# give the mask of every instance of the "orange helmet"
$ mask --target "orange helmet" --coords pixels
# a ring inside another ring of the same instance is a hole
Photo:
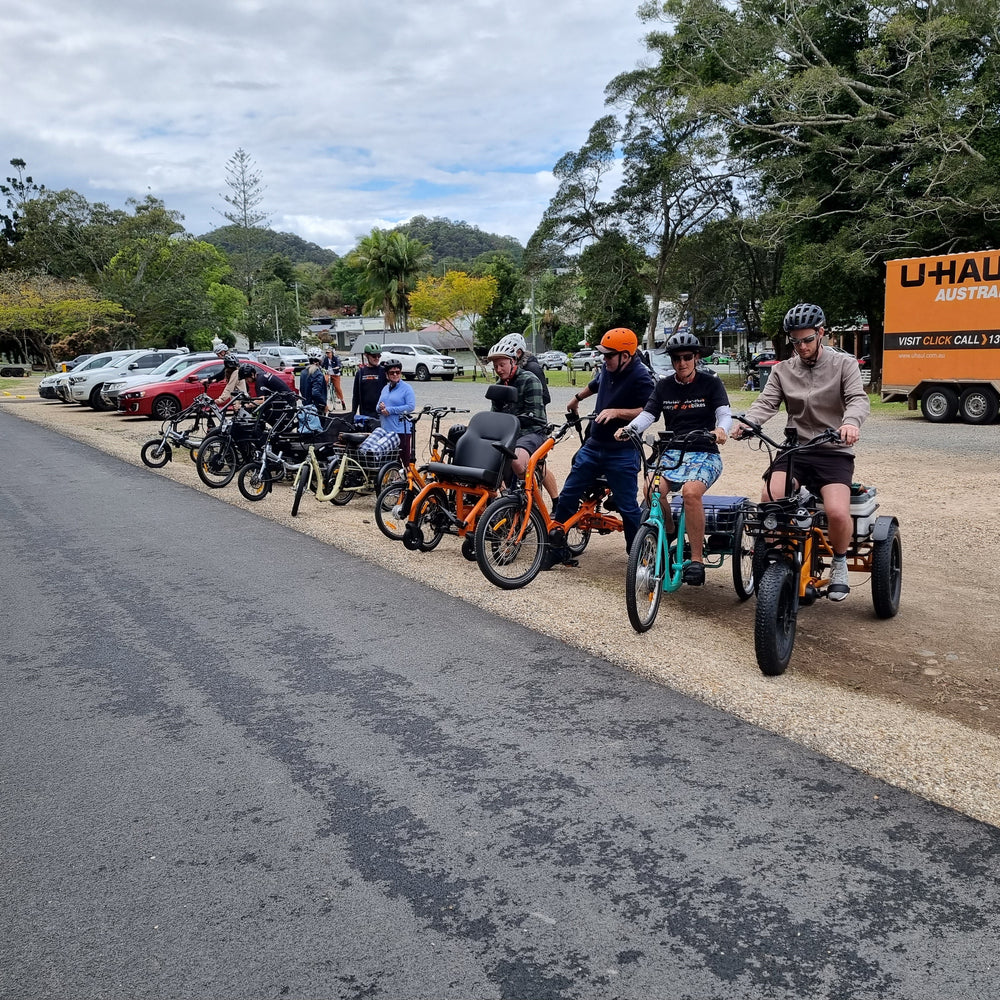
[[[606,332],[597,348],[601,353],[608,354],[622,352],[627,352],[631,355],[635,355],[638,347],[638,339],[636,334],[628,328],[615,328]]]

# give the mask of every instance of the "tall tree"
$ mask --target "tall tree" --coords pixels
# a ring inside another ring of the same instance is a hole
[[[17,244],[23,239],[24,233],[22,222],[25,210],[29,201],[37,197],[45,191],[44,185],[37,185],[30,175],[25,175],[27,164],[23,159],[14,158],[9,161],[10,166],[14,168],[14,175],[5,177],[6,183],[0,185],[0,193],[6,201],[6,212],[0,212],[0,267],[5,268],[18,266],[19,260],[16,252]]]
[[[643,18],[666,21],[667,28],[647,37],[659,60],[658,71],[726,136],[730,157],[747,165],[772,207],[761,223],[774,245],[788,247],[781,292],[789,300],[810,288],[841,290],[828,314],[835,321],[864,313],[875,333],[882,328],[882,262],[893,257],[974,249],[991,244],[1000,211],[1000,100],[1000,29],[993,0],[906,0],[889,4],[860,0],[750,0],[734,6],[724,0],[670,0],[641,7]]]
[[[265,256],[264,246],[269,217],[261,208],[264,189],[261,176],[252,158],[243,148],[239,148],[227,162],[225,170],[229,193],[221,196],[228,207],[220,212],[231,226],[227,235],[235,248],[230,257],[236,286],[242,291],[247,303],[248,317],[255,314],[255,284]],[[244,332],[252,349],[260,332],[257,323],[251,320],[245,326]]]
[[[407,330],[409,309],[408,297],[418,278],[430,264],[429,252],[424,244],[396,231],[389,232],[376,228],[359,242],[358,247],[348,255],[348,263],[360,272],[362,286],[368,296],[364,304],[364,312],[379,310],[383,313],[387,330]]]

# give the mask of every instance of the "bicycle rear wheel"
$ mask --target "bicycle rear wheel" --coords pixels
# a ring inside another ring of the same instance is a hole
[[[239,463],[237,450],[230,439],[219,436],[208,436],[202,443],[198,450],[196,464],[199,477],[210,488],[222,488],[229,484],[236,473]]]
[[[414,547],[422,551],[431,551],[440,543],[446,530],[449,520],[443,506],[443,497],[437,491],[429,493],[413,516],[413,536],[416,542]]]
[[[503,589],[518,589],[530,583],[540,571],[546,548],[544,521],[538,511],[533,508],[529,515],[520,497],[512,496],[498,499],[488,506],[476,525],[475,538],[475,558],[484,576],[493,584]]]
[[[641,525],[631,547],[626,573],[626,606],[630,622],[635,631],[642,633],[649,630],[655,622],[663,592],[663,575],[666,570],[667,553],[663,552],[663,561],[658,574],[656,565],[659,548],[659,530],[656,525],[646,522]]]

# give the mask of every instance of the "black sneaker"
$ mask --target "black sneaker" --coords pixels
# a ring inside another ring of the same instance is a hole
[[[689,562],[684,568],[682,576],[682,583],[693,586],[700,586],[704,584],[705,580],[705,569],[703,563],[699,562]]]

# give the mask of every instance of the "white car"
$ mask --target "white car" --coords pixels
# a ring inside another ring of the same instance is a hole
[[[111,351],[112,358],[102,366],[92,367],[91,361],[69,374],[69,392],[71,400],[98,410],[105,410],[109,407],[100,396],[106,382],[118,380],[127,372],[139,370],[150,370],[158,366],[167,358],[178,354],[177,349],[165,350],[146,350]]]
[[[384,344],[381,349],[381,362],[384,366],[389,360],[401,362],[403,375],[408,379],[415,378],[419,381],[427,381],[434,377],[439,377],[446,381],[451,381],[461,372],[454,358],[439,353],[424,345],[416,344]]]
[[[44,378],[40,381],[38,389],[40,397],[44,399],[60,399],[65,402],[72,402],[69,391],[69,378],[72,372],[58,372]],[[92,356],[73,370],[78,373],[95,368],[102,368],[114,359],[116,352],[104,352]]]
[[[256,357],[259,362],[279,372],[291,369],[297,376],[309,363],[309,358],[298,348],[286,345],[267,344],[256,348]]]

